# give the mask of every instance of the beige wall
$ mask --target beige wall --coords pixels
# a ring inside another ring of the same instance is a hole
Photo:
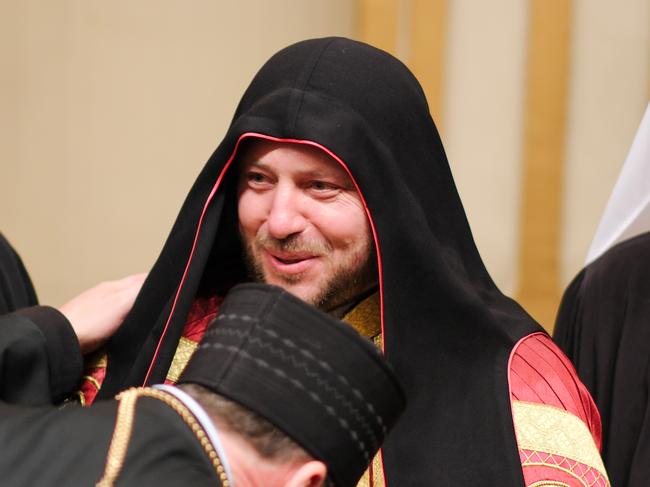
[[[512,293],[515,287],[517,261],[523,119],[527,17],[528,11],[526,3],[519,0],[496,0],[488,2],[477,2],[473,0],[457,0],[450,3],[444,93],[444,119],[441,124],[441,131],[454,176],[480,252],[494,280],[508,293]]]
[[[524,57],[527,40],[527,2],[515,0],[500,0],[488,3],[469,0],[452,0],[449,24],[445,119],[442,124],[447,151],[480,250],[494,278],[506,292],[511,293],[516,289],[521,163],[523,92],[525,81]],[[610,192],[650,96],[650,2],[646,0],[630,0],[619,4],[601,0],[574,1],[565,159],[564,204],[561,250],[561,285],[565,286],[581,266]],[[559,188],[547,188],[551,193]]]
[[[218,1],[210,0],[121,0],[109,2],[97,0],[0,0],[1,79],[0,92],[0,228],[22,254],[43,302],[58,304],[97,281],[148,269],[156,257],[190,185],[224,133],[239,97],[261,63],[278,49],[303,38],[327,35],[354,35],[356,6],[353,0],[275,0]]]
[[[301,38],[334,34],[357,37],[357,0],[210,1],[151,0],[102,2],[98,0],[0,0],[0,216],[0,228],[23,254],[43,301],[59,304],[74,293],[100,280],[148,269],[155,258],[190,185],[222,135],[242,91],[260,64],[276,49]],[[481,253],[498,284],[509,294],[516,290],[522,167],[523,121],[525,117],[526,57],[530,31],[530,2],[519,0],[447,0],[445,24],[441,133]],[[547,188],[564,196],[561,259],[562,286],[580,268],[604,205],[650,95],[650,0],[627,0],[615,4],[604,0],[573,0],[572,5],[570,69],[563,188]],[[415,47],[410,36],[410,18],[423,1],[396,0],[396,53],[407,62]]]
[[[629,149],[650,97],[650,0],[626,0],[622,3],[603,0],[576,0],[575,5],[575,21],[572,60],[572,74],[569,97],[564,200],[566,210],[563,223],[562,268],[564,282],[570,280],[583,263],[611,191]]]

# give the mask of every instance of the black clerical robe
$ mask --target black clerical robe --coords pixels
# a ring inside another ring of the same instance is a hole
[[[89,408],[69,403],[59,407],[51,406],[28,407],[24,404],[43,404],[54,401],[59,393],[81,379],[81,358],[73,354],[76,339],[69,325],[51,329],[41,328],[33,321],[20,314],[4,314],[0,320],[0,483],[3,487],[46,486],[78,486],[103,485],[135,486],[154,485],[159,487],[183,485],[202,486],[222,486],[217,467],[219,460],[200,425],[186,407],[170,394],[152,389],[136,389],[124,392],[118,400],[101,401]]]
[[[617,244],[583,269],[574,279],[565,291],[555,325],[554,338],[560,347],[574,363],[580,378],[591,393],[602,417],[603,439],[602,456],[613,485],[619,487],[644,487],[648,485],[650,474],[650,401],[648,394],[650,375],[650,234],[648,232]]]
[[[2,314],[13,311],[17,309],[37,304],[37,299],[35,291],[30,278],[19,255],[0,232],[0,314]]]
[[[27,408],[0,404],[0,482],[5,487],[22,486],[92,486],[105,479],[100,485],[135,486],[155,485],[159,487],[184,485],[201,486],[222,486],[215,466],[191,427],[178,412],[161,400],[151,397],[140,397],[130,411],[132,401],[104,401],[87,408],[73,404],[59,409],[52,407]],[[120,451],[121,436],[126,437],[126,451]],[[133,417],[132,429],[128,435],[129,417]],[[117,420],[119,405],[124,409]]]

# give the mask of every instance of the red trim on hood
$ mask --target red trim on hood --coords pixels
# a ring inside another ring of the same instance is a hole
[[[146,375],[142,385],[146,385],[151,373],[170,323],[182,288],[184,284],[194,253],[205,214],[210,203],[220,185],[227,170],[230,166],[238,149],[239,144],[243,137],[240,137],[235,146],[233,152],[221,171],[204,205],[198,224],[191,250],[180,282],[175,295],[171,310],[162,333],[160,337]]]
[[[294,143],[314,146],[325,152],[343,167],[351,179],[362,201],[373,235],[377,252],[377,258],[380,292],[380,316],[382,336],[382,351],[384,347],[385,340],[384,327],[384,308],[383,275],[380,247],[374,222],[363,195],[354,177],[345,162],[330,150],[318,143],[307,140],[278,138],[258,133],[248,132],[240,136],[231,155],[221,171],[204,205],[195,235],[191,251],[175,296],[170,313],[158,343],[142,386],[147,383],[170,323],[182,288],[192,260],[205,214],[210,203],[221,183],[226,172],[232,163],[241,142],[246,138],[258,138],[277,142]]]

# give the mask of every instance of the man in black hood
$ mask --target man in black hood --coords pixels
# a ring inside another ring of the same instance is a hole
[[[278,52],[262,67],[241,99],[227,134],[198,177],[188,195],[168,239],[129,316],[107,345],[107,354],[96,358],[81,392],[86,401],[110,397],[126,387],[176,380],[211,317],[216,314],[222,297],[232,285],[255,277],[276,284],[340,317],[381,346],[405,386],[410,405],[362,483],[375,486],[470,485],[518,486],[546,480],[572,485],[576,477],[600,486],[608,483],[598,452],[599,418],[592,401],[567,360],[525,310],[498,290],[484,267],[474,243],[443,149],[419,83],[402,63],[383,51],[349,39],[327,38],[300,42]],[[558,427],[567,441],[556,442]]]

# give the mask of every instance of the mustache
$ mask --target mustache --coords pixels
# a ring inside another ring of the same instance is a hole
[[[318,256],[326,254],[332,251],[332,246],[326,242],[310,240],[305,239],[299,235],[294,235],[281,239],[274,238],[266,233],[261,233],[255,236],[255,244],[259,247],[268,250],[285,253],[303,253]]]

